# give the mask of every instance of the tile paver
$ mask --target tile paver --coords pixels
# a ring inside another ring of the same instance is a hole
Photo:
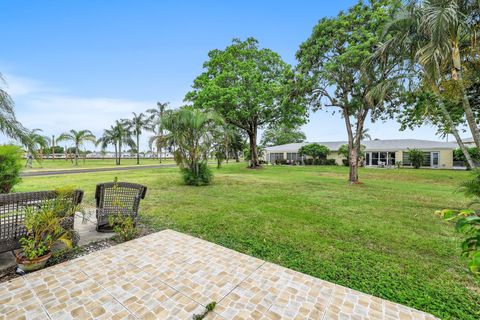
[[[166,230],[112,247],[0,284],[0,319],[192,319],[193,314],[202,313],[209,302],[217,301],[217,308],[205,318],[210,320],[243,319],[436,319],[431,315],[391,302],[362,293],[248,256],[206,241],[170,230]]]

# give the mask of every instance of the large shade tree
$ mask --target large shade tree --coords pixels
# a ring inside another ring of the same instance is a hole
[[[57,142],[66,141],[70,141],[73,145],[75,152],[75,165],[78,166],[78,161],[80,149],[86,142],[96,143],[96,139],[94,134],[89,130],[80,130],[78,131],[73,129],[68,132],[63,133],[57,138]]]
[[[223,50],[213,50],[209,52],[209,60],[204,63],[204,72],[195,79],[193,86],[193,90],[186,95],[186,100],[193,102],[194,106],[206,110],[213,110],[220,114],[227,122],[245,131],[249,139],[251,159],[250,168],[260,167],[257,147],[258,129],[276,123],[298,124],[304,122],[306,112],[303,105],[291,99],[290,91],[294,76],[291,66],[285,63],[277,53],[265,48],[260,48],[257,39],[249,38],[244,41],[237,39]]]
[[[369,117],[373,120],[385,117],[397,104],[397,92],[401,91],[402,86],[398,77],[402,70],[401,62],[394,55],[384,56],[380,59],[372,59],[376,47],[380,42],[380,31],[392,18],[394,13],[399,6],[399,2],[394,0],[381,0],[366,2],[362,1],[335,17],[321,19],[314,28],[312,34],[300,47],[297,53],[299,82],[304,93],[314,110],[329,108],[340,112],[344,120],[347,133],[349,150],[349,183],[358,183],[358,169],[360,158],[362,134],[365,122]]]

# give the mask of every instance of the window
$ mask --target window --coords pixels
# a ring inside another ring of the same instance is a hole
[[[388,165],[395,165],[396,160],[395,157],[396,157],[395,152],[389,152],[388,155]]]
[[[366,152],[365,155],[365,165],[370,166],[376,166],[382,163],[386,165],[394,165],[396,160],[395,156],[395,152]]]
[[[432,152],[432,166],[437,167],[438,167],[439,163],[439,152]]]
[[[371,165],[376,165],[374,166],[378,165],[379,157],[379,153],[377,152],[372,152],[372,160]]]
[[[423,155],[423,159],[422,166],[425,167],[432,167],[430,166],[437,167],[439,164],[439,152],[424,152]],[[404,151],[403,154],[402,161],[403,165],[407,166],[411,166],[412,164],[408,156],[408,151]]]
[[[287,160],[293,162],[302,160],[301,159],[301,157],[297,154],[299,153],[287,153]]]
[[[275,163],[276,159],[277,160],[283,159],[283,153],[270,153],[270,161],[271,163]]]

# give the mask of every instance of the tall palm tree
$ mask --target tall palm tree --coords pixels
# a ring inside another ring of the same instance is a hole
[[[456,83],[459,89],[466,120],[472,134],[475,143],[480,149],[480,132],[475,119],[464,84],[462,63],[466,60],[461,55],[473,50],[478,51],[479,26],[471,16],[476,13],[480,12],[480,0],[430,0],[420,1],[411,0],[398,14],[396,18],[388,27],[385,34],[390,36],[379,49],[378,53],[389,52],[403,55],[410,59],[413,69],[416,62],[420,66],[423,81],[437,97],[439,109],[442,113],[449,128],[470,165],[475,166],[454,122],[444,103],[441,94],[443,90],[442,82],[452,80]]]
[[[114,126],[110,126],[112,127],[109,129],[104,129],[102,136],[96,141],[96,146],[100,145],[102,151],[105,151],[109,145],[113,145],[114,147],[116,164],[118,164],[118,138],[116,134]]]
[[[42,135],[43,130],[37,128],[32,130],[28,131],[27,135],[29,142],[34,148],[34,149],[39,151],[38,157],[39,155],[40,160],[43,160],[43,157],[44,151],[48,149],[51,141],[50,137]],[[28,149],[30,147],[26,146],[24,146]]]
[[[16,118],[14,110],[14,103],[12,99],[7,92],[3,89],[1,85],[7,84],[0,72],[0,132],[11,138],[20,140],[29,149],[32,151],[33,147],[31,143],[28,138],[28,131]]]
[[[156,138],[151,138],[152,142],[156,140],[156,144],[158,152],[159,162],[161,162],[163,144],[159,143],[162,139],[161,138],[164,134],[164,128],[162,124],[162,120],[167,112],[170,111],[166,109],[168,108],[169,102],[163,103],[157,101],[157,108],[148,109],[146,112],[150,114],[150,118],[153,125],[151,130],[156,132]],[[157,128],[153,128],[156,124]]]
[[[64,141],[70,141],[73,143],[75,150],[75,165],[78,166],[78,162],[79,152],[80,148],[84,145],[84,143],[89,141],[95,143],[96,143],[96,139],[94,134],[89,130],[83,130],[77,131],[72,129],[68,132],[63,133],[57,138],[57,142]]]
[[[151,118],[146,117],[145,114],[141,113],[137,115],[134,111],[132,119],[124,119],[123,122],[125,125],[127,131],[131,131],[134,136],[135,136],[136,140],[136,153],[137,165],[140,164],[140,135],[142,134],[142,130],[151,130]]]

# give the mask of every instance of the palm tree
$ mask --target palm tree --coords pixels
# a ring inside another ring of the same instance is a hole
[[[68,132],[63,133],[57,138],[57,142],[64,141],[72,141],[75,149],[75,165],[78,166],[78,162],[79,152],[80,148],[84,145],[84,143],[89,141],[95,143],[96,143],[95,135],[90,131],[88,130],[83,130],[77,131],[72,129]]]
[[[222,120],[218,115],[212,112],[205,112],[200,110],[187,107],[183,107],[166,115],[162,120],[162,126],[169,132],[165,135],[165,139],[171,144],[178,146],[174,153],[175,160],[181,168],[185,168],[191,172],[196,179],[200,179],[200,166],[206,165],[207,160],[204,155],[208,153],[212,144],[212,133]]]
[[[137,114],[133,112],[133,119],[124,119],[123,122],[127,131],[131,131],[134,136],[135,136],[136,140],[136,151],[137,165],[140,164],[140,137],[143,129],[147,130],[151,130],[151,117],[147,118],[143,113]]]
[[[115,159],[117,166],[118,164],[118,139],[116,135],[114,126],[110,126],[112,127],[109,129],[104,129],[102,136],[96,141],[96,146],[100,145],[101,146],[101,150],[104,151],[109,145],[113,145],[115,150]]]
[[[42,135],[43,130],[37,128],[32,130],[28,131],[27,135],[29,142],[34,148],[35,150],[39,150],[39,154],[40,160],[43,160],[43,156],[44,150],[48,149],[51,141],[49,137],[47,136]],[[24,146],[28,148],[29,150],[29,146]]]
[[[476,52],[479,34],[478,30],[479,26],[472,17],[480,11],[480,2],[476,0],[467,0],[463,1],[457,0],[446,1],[442,0],[427,0],[423,1],[410,1],[399,13],[396,18],[388,27],[384,34],[391,35],[378,51],[380,56],[385,52],[403,55],[411,61],[411,65],[418,63],[420,67],[423,80],[437,97],[438,101],[438,106],[445,119],[446,123],[470,165],[475,166],[460,136],[452,117],[445,106],[441,94],[444,89],[441,84],[446,81],[454,81],[459,89],[461,101],[465,116],[476,146],[480,149],[480,132],[475,119],[464,84],[462,63],[466,60],[461,55],[470,52]]]
[[[152,126],[151,130],[156,131],[155,138],[151,138],[152,142],[158,140],[156,144],[158,149],[158,154],[159,160],[161,163],[162,151],[163,145],[159,142],[164,134],[164,129],[162,124],[162,120],[167,112],[168,112],[167,108],[170,102],[162,103],[157,101],[157,109],[153,108],[145,111],[151,115],[150,118],[152,122],[153,126]],[[154,127],[155,123],[157,126],[156,130]]]
[[[14,110],[14,102],[6,91],[0,86],[0,132],[11,138],[20,140],[32,152],[34,148],[28,138],[28,130],[24,127],[21,124],[16,118]],[[5,84],[6,83],[1,73],[0,74],[0,85]]]

